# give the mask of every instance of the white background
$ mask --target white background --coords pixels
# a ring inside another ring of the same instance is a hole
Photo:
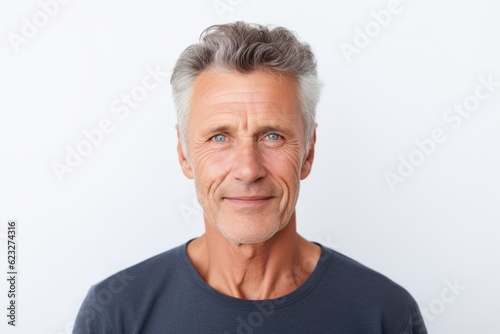
[[[8,218],[18,220],[18,326],[14,329],[6,325],[7,286],[5,278],[0,282],[1,333],[69,333],[80,305],[90,286],[115,272],[187,241],[203,232],[201,212],[194,202],[194,185],[182,175],[176,156],[175,115],[168,78],[177,57],[209,25],[238,20],[284,26],[297,32],[300,39],[310,43],[318,59],[320,77],[325,85],[318,109],[317,152],[312,175],[303,182],[297,211],[299,232],[308,238],[333,248],[373,268],[407,288],[426,312],[429,333],[500,333],[500,267],[500,86],[455,130],[443,117],[447,110],[473,96],[481,76],[500,82],[500,2],[492,0],[447,1],[401,0],[399,10],[378,33],[373,29],[371,42],[348,60],[339,47],[344,42],[355,46],[356,27],[362,29],[374,19],[371,12],[386,9],[390,1],[308,1],[220,0],[230,6],[224,12],[216,11],[213,1],[119,1],[73,0],[60,5],[57,13],[44,22],[40,2],[33,0],[1,0],[0,5],[0,199],[0,268],[7,275],[6,234]],[[383,174],[397,171],[400,156],[406,159],[419,148],[414,141],[429,138],[435,128],[442,128],[448,137],[407,177],[392,190]],[[75,149],[85,138],[81,131],[95,129],[104,118],[112,121],[114,128],[85,158],[59,181],[53,168],[53,162],[65,163],[68,146]],[[127,117],[113,112],[113,103],[136,88],[148,74],[146,68],[158,68],[169,74]],[[26,18],[32,22],[37,15],[43,27],[16,48],[11,41],[13,33],[21,37]],[[458,282],[462,289],[453,294],[445,283]]]

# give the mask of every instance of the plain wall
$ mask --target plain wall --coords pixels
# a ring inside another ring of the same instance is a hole
[[[48,0],[0,1],[0,150],[0,257],[6,272],[6,235],[8,218],[18,222],[18,329],[8,327],[2,311],[1,333],[69,333],[79,307],[90,286],[115,272],[180,244],[203,233],[202,214],[195,200],[193,183],[182,175],[176,153],[175,115],[168,78],[178,56],[209,25],[238,20],[286,26],[311,45],[317,57],[319,75],[325,86],[317,112],[317,146],[312,175],[302,183],[297,211],[299,232],[309,239],[331,247],[380,272],[405,287],[420,304],[430,333],[500,333],[498,318],[500,307],[500,172],[500,90],[499,1],[441,1],[265,1],[261,0],[179,1],[68,1],[47,7]],[[122,94],[140,94],[143,81],[151,71],[158,71],[157,84],[133,107],[126,107]],[[86,148],[84,132],[100,127],[110,130],[96,144]],[[66,161],[69,151],[79,149],[88,154],[69,168]],[[67,166],[60,180],[53,166]],[[0,294],[7,292],[7,281],[1,280]],[[39,26],[31,31],[26,20]],[[380,10],[392,10],[390,18]],[[497,82],[484,87],[484,80]],[[361,36],[366,28],[371,37]]]

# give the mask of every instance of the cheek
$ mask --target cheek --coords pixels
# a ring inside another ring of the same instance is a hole
[[[301,154],[300,148],[293,148],[282,150],[264,150],[263,155],[269,170],[272,170],[274,175],[279,175],[281,179],[292,180],[299,179],[302,162],[300,158]]]
[[[301,165],[300,154],[300,150],[289,149],[291,150],[275,150],[273,153],[268,151],[264,154],[266,163],[266,168],[271,176],[277,184],[279,184],[284,196],[283,200],[290,200],[290,197],[296,197],[299,189],[300,179],[300,169]]]
[[[229,171],[229,165],[225,159],[228,156],[214,150],[200,150],[199,152],[195,152],[194,169],[194,179],[204,193],[211,193],[217,190],[217,188],[225,178]]]

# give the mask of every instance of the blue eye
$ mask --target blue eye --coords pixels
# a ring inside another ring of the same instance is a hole
[[[275,133],[270,133],[272,134],[268,134],[266,137],[270,140],[274,140],[272,141],[278,140],[282,137],[281,136]]]
[[[225,135],[219,134],[211,138],[216,142],[224,142],[228,139],[227,138]]]

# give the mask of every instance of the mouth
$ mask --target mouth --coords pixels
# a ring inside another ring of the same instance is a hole
[[[232,197],[224,197],[224,199],[233,204],[240,205],[252,206],[253,205],[260,205],[266,203],[271,199],[274,198],[271,196],[236,196]]]

